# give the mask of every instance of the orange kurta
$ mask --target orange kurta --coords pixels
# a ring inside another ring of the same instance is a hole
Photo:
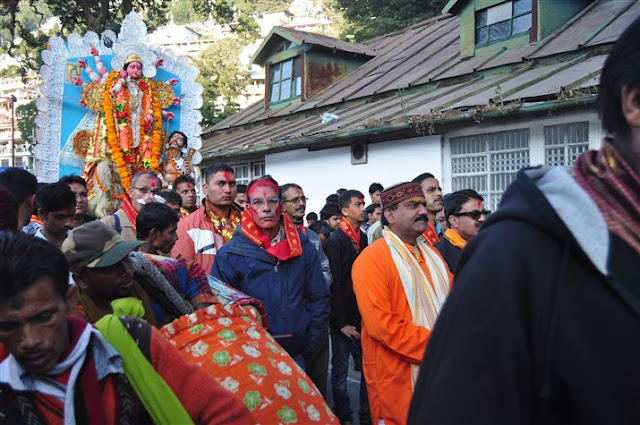
[[[365,249],[355,261],[352,271],[353,286],[362,320],[362,331],[363,371],[366,377],[372,420],[375,425],[380,419],[384,419],[386,425],[402,424],[406,423],[410,402],[413,394],[411,380],[411,364],[421,364],[431,331],[424,327],[413,325],[411,311],[407,301],[399,274],[386,241],[381,238]],[[449,272],[450,283],[453,277]]]

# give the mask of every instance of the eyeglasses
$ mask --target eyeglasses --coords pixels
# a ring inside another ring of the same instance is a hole
[[[139,191],[143,194],[146,195],[151,192],[152,193],[155,195],[159,195],[161,193],[161,189],[150,189],[142,187],[132,187],[132,189],[135,189]]]
[[[280,201],[278,197],[271,197],[273,198],[269,198],[265,201],[264,199],[255,199],[251,200],[250,205],[254,207],[262,207],[265,203],[265,202],[270,206],[274,206],[279,205]]]
[[[477,221],[481,216],[487,216],[491,214],[491,210],[481,210],[483,211],[478,210],[474,210],[474,211],[467,212],[463,212],[456,214],[453,215],[458,216],[467,216]]]
[[[297,196],[299,197],[295,197],[289,200],[284,200],[283,202],[291,203],[296,204],[302,201],[306,203],[308,200],[308,198],[307,197]]]

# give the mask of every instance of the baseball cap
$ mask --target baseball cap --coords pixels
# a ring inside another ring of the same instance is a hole
[[[71,271],[75,273],[80,272],[84,267],[91,268],[101,268],[113,265],[125,258],[128,254],[143,243],[139,241],[126,241],[112,228],[106,225],[100,221],[96,220],[82,225],[72,230],[63,243],[61,248],[69,263]]]

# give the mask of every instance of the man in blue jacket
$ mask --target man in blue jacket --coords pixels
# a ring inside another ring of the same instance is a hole
[[[218,252],[212,268],[211,274],[245,293],[262,301],[267,311],[268,330],[298,363],[304,367],[305,361],[312,358],[326,336],[329,322],[330,294],[324,279],[317,252],[312,242],[292,222],[288,216],[282,214],[281,191],[276,181],[269,175],[251,181],[247,187],[248,203],[242,215],[241,224],[236,230],[232,239]]]

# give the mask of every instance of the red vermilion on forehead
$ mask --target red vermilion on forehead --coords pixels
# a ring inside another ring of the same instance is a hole
[[[482,201],[480,200],[477,201],[478,208],[482,208]]]
[[[253,194],[257,192],[255,191],[258,189],[272,188],[276,193],[277,194],[279,190],[279,188],[277,185],[270,181],[265,179],[262,179],[253,184],[248,192],[248,196],[253,199]]]
[[[225,171],[224,173],[225,179],[229,182],[233,181],[233,173],[229,171]]]

